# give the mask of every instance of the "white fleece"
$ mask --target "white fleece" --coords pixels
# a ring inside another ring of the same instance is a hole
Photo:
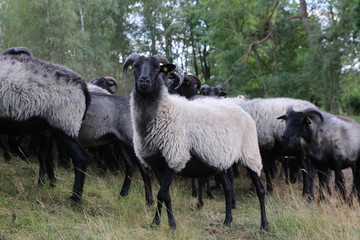
[[[40,60],[37,65],[30,61],[18,61],[9,57],[0,57],[0,92],[1,96],[0,101],[0,117],[10,118],[19,121],[26,120],[32,117],[40,117],[46,120],[52,126],[61,129],[67,134],[71,136],[77,136],[79,131],[83,116],[86,108],[85,95],[79,83],[69,81],[63,76],[56,79],[55,73],[50,71],[49,67],[51,64]]]
[[[161,90],[162,99],[160,105],[151,122],[148,130],[141,133],[137,125],[141,118],[142,109],[138,109],[133,97],[131,97],[131,109],[134,131],[134,146],[136,154],[141,161],[145,164],[144,159],[152,155],[158,151],[164,156],[169,166],[177,172],[181,171],[189,160],[192,153],[198,156],[209,165],[221,170],[226,170],[234,163],[238,162],[248,167],[260,175],[262,164],[258,144],[255,122],[243,109],[231,101],[208,98],[203,98],[190,101],[181,96],[169,95],[165,87]]]

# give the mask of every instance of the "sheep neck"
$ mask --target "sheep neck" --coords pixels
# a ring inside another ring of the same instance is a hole
[[[133,100],[137,110],[136,114],[136,118],[135,121],[138,126],[141,133],[145,133],[146,132],[148,128],[148,124],[152,123],[156,112],[160,105],[161,99],[163,98],[164,92],[165,91],[167,91],[164,85],[161,86],[161,87],[150,93],[144,94],[141,93],[135,90],[133,92]]]

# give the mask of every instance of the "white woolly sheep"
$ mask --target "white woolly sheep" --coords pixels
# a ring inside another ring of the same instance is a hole
[[[238,161],[246,166],[257,191],[261,210],[261,227],[266,230],[269,226],[266,217],[264,200],[265,193],[259,177],[262,167],[261,159],[257,140],[255,123],[249,115],[236,105],[226,100],[221,101],[209,98],[190,101],[183,97],[169,94],[163,82],[169,72],[176,67],[171,64],[160,65],[157,56],[145,57],[134,53],[126,59],[123,69],[125,77],[128,66],[132,66],[135,77],[135,86],[131,96],[131,110],[134,132],[134,146],[136,154],[142,162],[152,168],[160,183],[160,189],[157,195],[158,201],[157,209],[152,226],[156,226],[160,224],[162,206],[165,202],[169,224],[172,229],[176,229],[176,223],[173,215],[169,188],[176,174],[190,177],[203,178],[220,173],[225,194],[226,204],[226,216],[224,226],[230,226],[232,221],[230,183],[224,171]]]
[[[12,135],[37,134],[46,130],[52,130],[61,140],[72,157],[75,167],[75,181],[71,198],[78,203],[81,199],[85,177],[86,167],[88,163],[88,154],[82,147],[77,138],[83,117],[85,116],[87,107],[90,102],[90,96],[86,86],[85,80],[79,75],[64,67],[29,56],[0,55],[0,91],[1,95],[0,104],[0,133]]]

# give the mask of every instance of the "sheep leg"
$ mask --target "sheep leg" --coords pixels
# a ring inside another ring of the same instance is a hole
[[[235,209],[236,207],[236,199],[234,190],[233,185],[234,176],[234,172],[232,167],[230,167],[226,172],[226,173],[231,184],[231,197],[232,197],[231,201],[232,209]]]
[[[11,154],[10,154],[11,152],[8,140],[8,137],[5,135],[0,135],[0,147],[2,148],[3,152],[3,157],[4,155],[5,162],[9,162],[11,159]]]
[[[302,156],[300,165],[301,164],[303,175],[303,196],[307,196],[308,197],[308,201],[310,202],[314,199],[313,184],[314,179],[316,172],[314,168],[309,159],[304,159]]]
[[[86,168],[88,164],[89,160],[89,156],[88,152],[84,149],[80,143],[77,138],[72,138],[64,134],[60,133],[59,136],[60,137],[65,148],[69,154],[73,161],[74,168],[75,174],[75,179],[73,188],[72,195],[70,199],[77,203],[80,203],[84,185]]]
[[[204,179],[199,178],[198,180],[197,178],[198,182],[198,200],[197,207],[198,209],[202,209],[202,208],[204,205],[203,200],[202,191],[204,184]]]
[[[142,178],[144,183],[145,195],[146,202],[149,206],[154,204],[152,189],[151,182],[150,170],[146,168],[145,167],[136,156],[133,148],[132,147],[130,148],[129,146],[128,151],[129,149],[128,153],[129,153],[131,157],[133,162],[135,162],[138,167]]]
[[[69,172],[71,168],[71,161],[69,156],[64,147],[62,143],[58,142],[56,142],[58,153],[58,155],[59,165]]]
[[[271,154],[267,151],[261,151],[261,154],[263,166],[263,170],[265,174],[266,182],[266,189],[268,193],[270,193],[274,190],[273,189],[271,178],[271,169],[273,165],[272,161],[273,162],[274,161],[272,158]]]
[[[214,198],[214,194],[213,196],[211,187],[210,182],[210,178],[206,178],[206,188],[207,198],[212,199]]]
[[[197,197],[197,193],[196,180],[195,178],[191,178],[191,189],[192,197],[196,198]]]
[[[54,171],[54,148],[52,134],[50,131],[46,131],[39,134],[39,146],[38,157],[40,168],[39,167],[39,172],[38,185],[44,185],[45,183],[45,175],[47,174],[49,178],[51,187],[55,187],[56,181],[56,179]]]
[[[266,231],[268,231],[269,225],[266,215],[265,204],[265,193],[264,188],[259,176],[258,177],[257,173],[252,170],[248,168],[247,169],[248,173],[256,190],[257,195],[259,200],[261,213],[261,228]]]
[[[154,170],[160,183],[160,188],[157,195],[158,204],[157,205],[157,210],[151,226],[154,228],[155,227],[159,225],[161,221],[161,213],[162,207],[164,203],[167,211],[168,217],[168,223],[171,229],[174,230],[176,229],[176,223],[175,219],[173,215],[171,200],[170,194],[169,192],[169,188],[174,179],[175,175],[175,171],[168,167],[165,167],[164,171],[162,171]]]
[[[319,185],[319,199],[320,201],[325,199],[324,192],[325,187],[330,195],[331,191],[329,187],[329,174],[331,174],[327,171],[325,172],[321,171],[318,171]]]
[[[219,174],[219,175],[224,192],[226,205],[226,216],[223,225],[227,227],[230,227],[233,219],[232,216],[232,212],[231,214],[232,208],[232,186],[230,181],[225,171],[224,171],[220,173]]]
[[[339,168],[335,170],[334,169],[335,175],[335,181],[337,189],[339,190],[342,197],[345,202],[347,201],[346,190],[344,178],[344,176],[340,168]]]
[[[358,162],[356,163],[353,171],[353,182],[354,190],[356,193],[357,198],[360,203],[360,161],[356,161]]]
[[[134,171],[135,167],[129,154],[127,150],[124,145],[125,144],[119,144],[121,157],[124,161],[125,167],[125,178],[123,183],[122,188],[120,192],[120,196],[127,196],[129,192],[131,181]]]

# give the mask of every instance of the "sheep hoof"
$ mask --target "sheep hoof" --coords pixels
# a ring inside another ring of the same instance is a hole
[[[171,223],[171,225],[169,222],[169,226],[171,231],[177,230],[176,229],[176,224],[175,223]]]
[[[228,218],[227,220],[226,218],[223,224],[225,227],[231,227],[232,219],[233,218]]]
[[[152,223],[151,225],[150,223],[150,228],[153,229],[157,229],[159,225],[158,223]]]
[[[199,202],[197,204],[197,208],[200,209],[202,209],[204,205],[203,203]]]
[[[261,229],[262,229],[262,233],[267,233],[269,229],[269,223],[268,222],[264,222],[266,223],[262,224]]]
[[[154,205],[154,200],[151,198],[147,199],[146,198],[146,202],[148,206],[150,206]]]
[[[73,194],[70,198],[71,201],[75,203],[80,204],[81,202],[81,197],[77,196],[79,195]]]

